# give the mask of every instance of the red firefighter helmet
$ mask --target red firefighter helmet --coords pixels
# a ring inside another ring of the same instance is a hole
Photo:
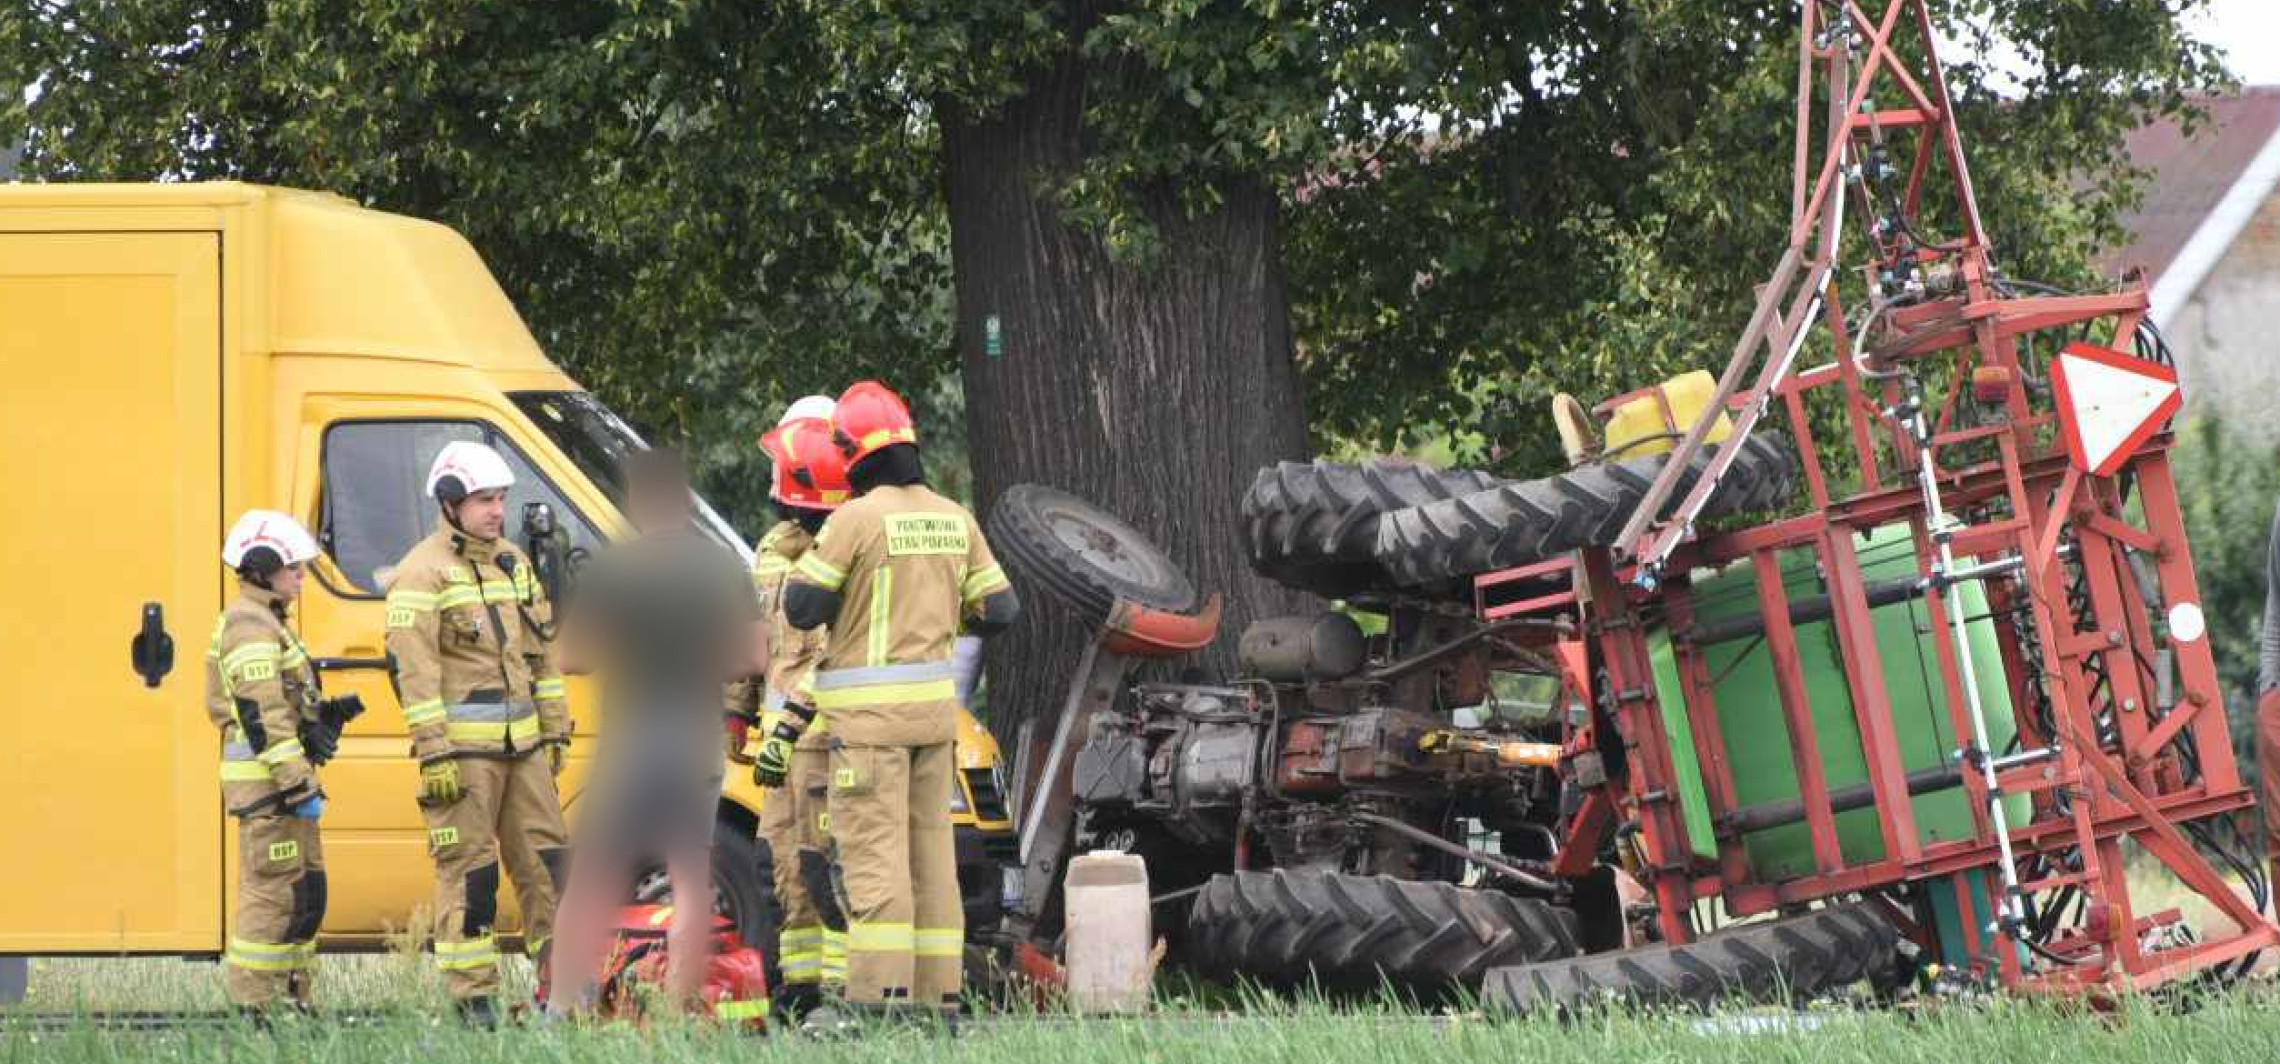
[[[847,461],[833,442],[831,424],[820,418],[798,418],[787,421],[762,436],[761,445],[774,463],[773,499],[784,504],[813,510],[834,510],[853,494],[847,476]]]
[[[902,397],[880,382],[866,380],[850,386],[840,397],[832,419],[835,441],[850,467],[883,448],[899,443],[916,444],[917,436],[910,412]]]

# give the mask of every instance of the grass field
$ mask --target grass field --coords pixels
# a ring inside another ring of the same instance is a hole
[[[1386,1064],[1748,1061],[1752,1064],[1869,1064],[2019,1062],[2190,1064],[2271,1060],[2280,1055],[2280,990],[2267,979],[2189,1013],[2136,1004],[2113,1016],[2020,1003],[1948,1004],[1905,1012],[1749,1012],[1711,1019],[1622,1017],[1583,1022],[1490,1022],[1464,1014],[1425,1014],[1384,1007],[1336,1008],[1319,1003],[1262,1002],[1236,1016],[1174,1006],[1149,1019],[1002,1018],[975,1024],[955,1037],[920,1031],[883,1032],[847,1043],[744,1035],[697,1023],[670,1023],[639,1030],[546,1026],[499,1034],[472,1033],[442,1020],[438,991],[411,956],[328,959],[323,992],[337,1006],[373,1011],[359,1019],[283,1022],[270,1034],[236,1026],[156,1033],[107,1030],[90,1023],[12,1030],[0,1018],[0,1064],[22,1061],[268,1061],[301,1063],[527,1061],[563,1062],[776,1060],[964,1064],[1132,1062],[1136,1064],[1327,1064],[1336,1060]],[[42,961],[26,1009],[48,1015],[79,1010],[219,1009],[222,1005],[213,966],[170,961]]]

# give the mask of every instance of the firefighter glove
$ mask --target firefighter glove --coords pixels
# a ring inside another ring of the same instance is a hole
[[[753,779],[756,785],[768,789],[782,787],[788,778],[795,740],[785,737],[779,732],[768,736],[761,744],[753,766]]]
[[[455,761],[443,760],[422,765],[421,770],[423,789],[423,801],[433,805],[447,805],[455,803],[462,795],[459,767]]]
[[[546,744],[545,750],[552,775],[558,778],[566,768],[568,745],[568,741],[554,741]]]
[[[315,821],[321,819],[326,807],[326,800],[320,793],[306,798],[291,808],[294,816],[304,820]]]
[[[321,720],[312,722],[304,722],[299,729],[299,738],[303,746],[306,758],[313,765],[322,766],[330,762],[337,755],[340,732],[334,727]]]

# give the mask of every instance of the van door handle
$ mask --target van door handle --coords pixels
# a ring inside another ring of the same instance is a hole
[[[174,641],[165,629],[162,603],[148,602],[142,606],[140,631],[131,641],[130,652],[132,666],[148,688],[156,688],[173,667],[175,650]]]

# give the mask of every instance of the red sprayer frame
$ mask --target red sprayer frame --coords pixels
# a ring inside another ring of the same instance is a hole
[[[1865,893],[1882,898],[1926,947],[1943,945],[1907,904],[1947,890],[1963,913],[2007,913],[2003,856],[1979,760],[2001,752],[1958,751],[1968,768],[1940,785],[1967,790],[1975,812],[1972,838],[1919,841],[1855,536],[1901,526],[1914,537],[1929,617],[1946,617],[1943,594],[1960,579],[1981,580],[1990,600],[2024,754],[1994,760],[2000,793],[2030,796],[2032,814],[2008,825],[2020,905],[2070,889],[2084,900],[2058,930],[2007,920],[1963,921],[1964,950],[1988,976],[2024,993],[2146,988],[2280,944],[2280,929],[2241,899],[2181,828],[2249,807],[2226,728],[2223,692],[2206,637],[2186,622],[2200,602],[2164,431],[2144,440],[2111,477],[2071,465],[2033,344],[2076,327],[2124,348],[2138,338],[2148,304],[2143,287],[2089,296],[2030,294],[2000,275],[1981,219],[1923,0],[1887,0],[1873,21],[1860,0],[1807,0],[1801,25],[1792,237],[1721,379],[1716,400],[1685,437],[1616,547],[1477,579],[1481,616],[1575,613],[1582,622],[1557,654],[1572,695],[1593,709],[1571,732],[1569,779],[1586,793],[1561,852],[1587,864],[1621,826],[1635,823],[1636,870],[1655,896],[1665,938],[1690,941],[1695,902],[1716,897],[1736,917]],[[1752,559],[1815,868],[1798,879],[1756,881],[1738,830],[1720,830],[1715,860],[1696,857],[1649,657],[1649,627],[1671,630],[1711,824],[1730,824],[1739,811],[1707,668],[1683,636],[1692,619],[1690,573]],[[1777,552],[1801,548],[1817,554],[1885,842],[1883,858],[1855,864],[1842,852]],[[1800,462],[1805,515],[1697,537],[1692,520],[1725,470],[1716,453],[1685,497],[1674,490],[1722,410],[1742,435],[1778,417]],[[2130,893],[2124,839],[2238,926],[2201,941],[2168,933],[2178,914],[2143,912]],[[1935,620],[1928,633],[1954,736],[1974,736],[1955,631]],[[1562,567],[1574,571],[1572,591],[1500,602],[1500,589],[1533,588]],[[1944,241],[1917,237],[1936,173]],[[1940,540],[1985,575],[1941,571]],[[1628,755],[1620,772],[1601,766],[1610,728]],[[1855,277],[1866,315],[1848,317],[1843,276]],[[1842,432],[1816,440],[1812,411]],[[1936,491],[1918,480],[1929,461]]]

